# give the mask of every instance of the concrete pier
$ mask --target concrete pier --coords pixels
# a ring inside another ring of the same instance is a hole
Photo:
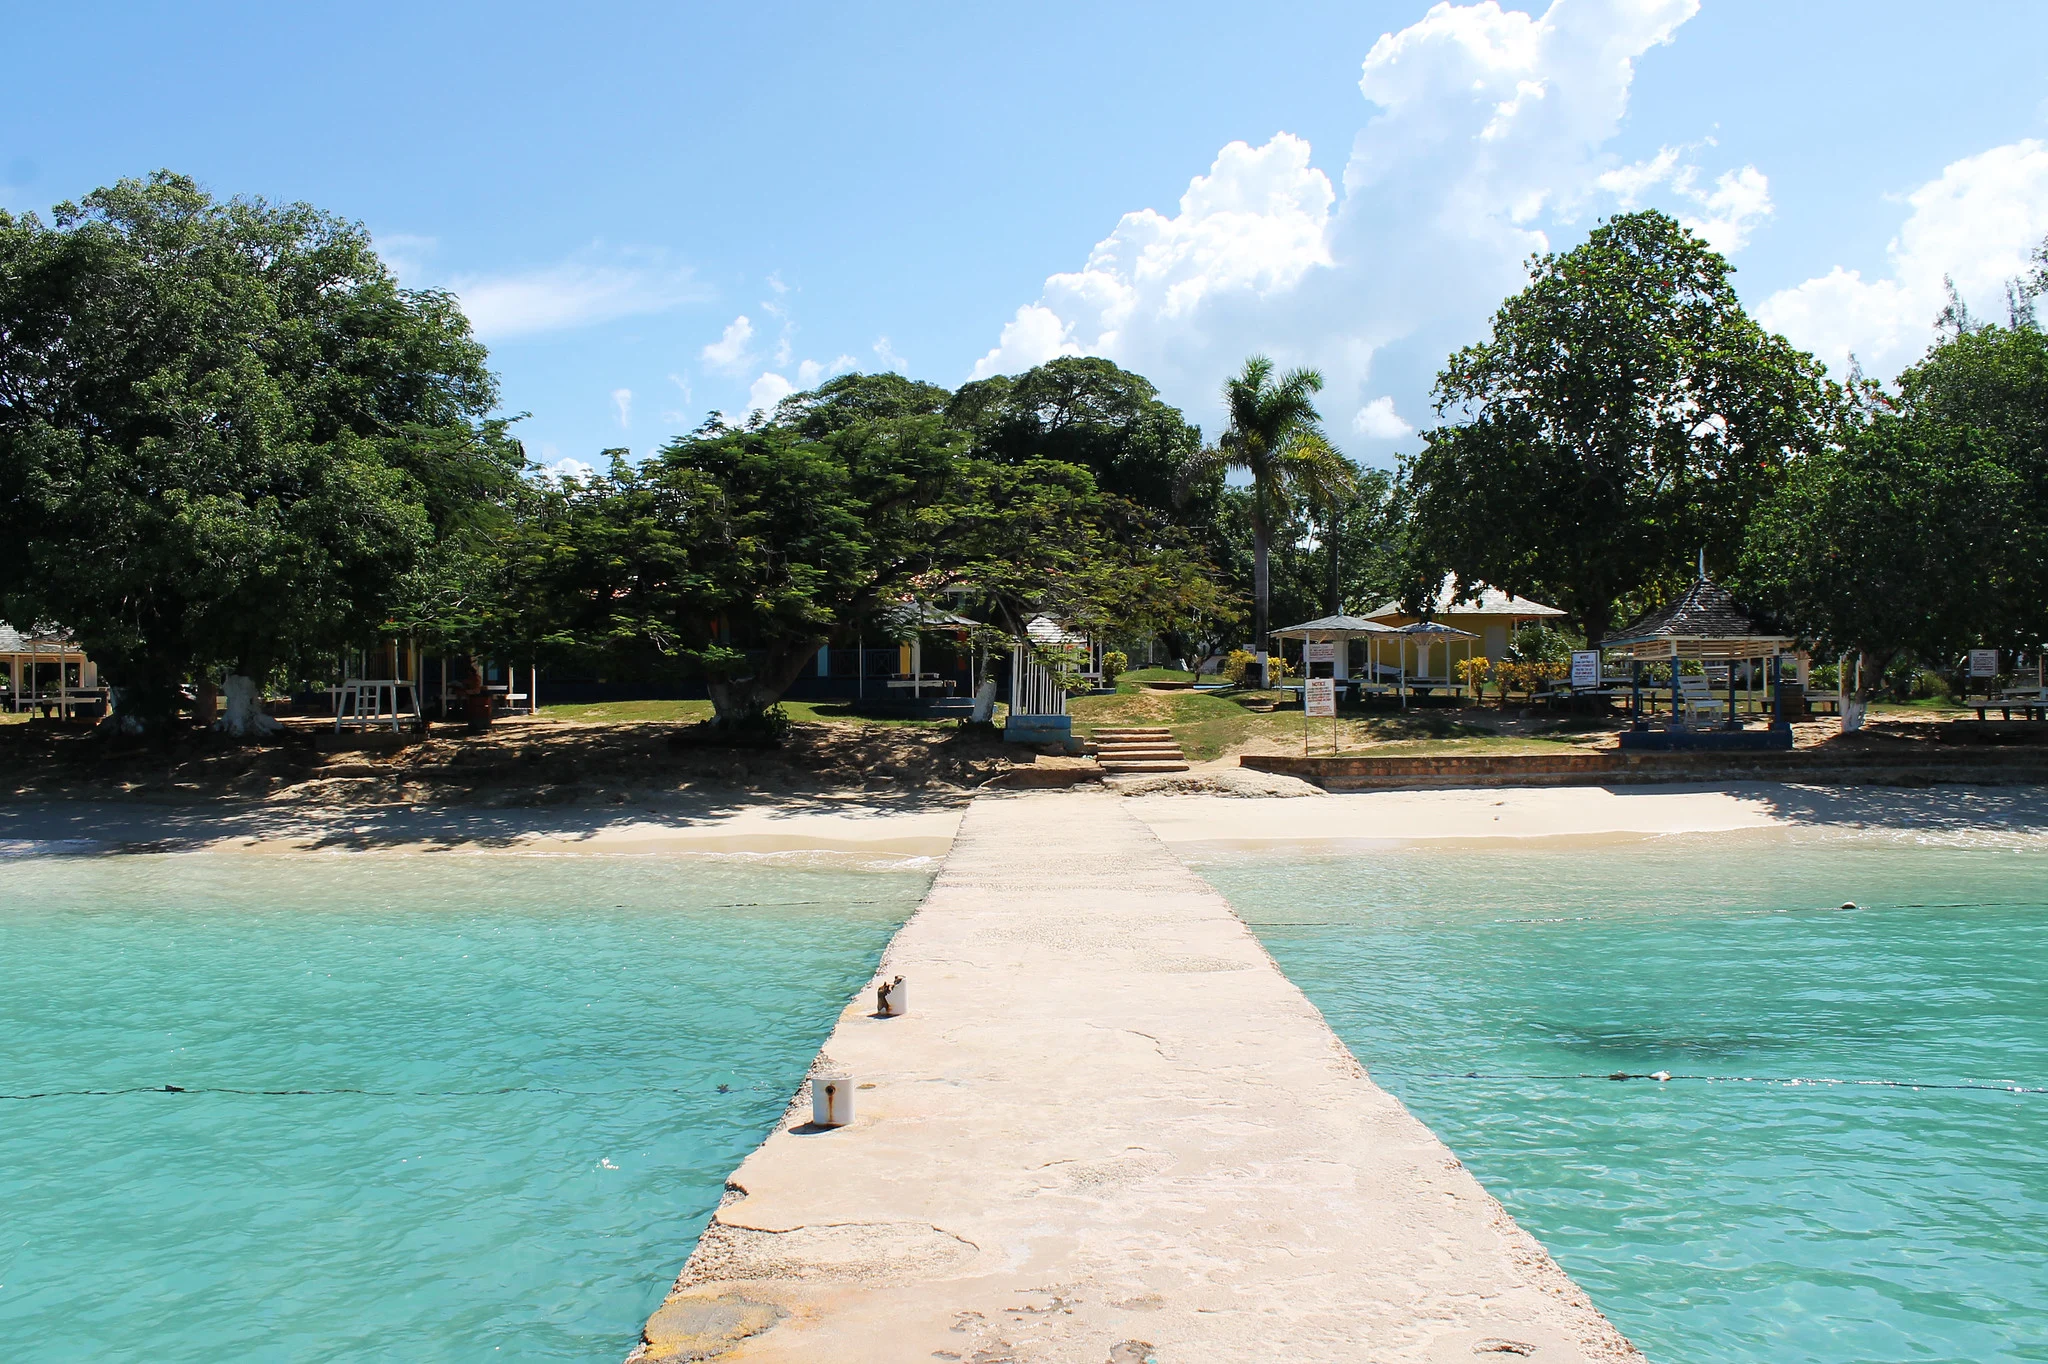
[[[908,980],[910,1013],[878,1018],[871,988],[848,1005],[813,1071],[843,1071],[858,1088],[851,1126],[813,1129],[808,1085],[773,1134],[732,1175],[728,1194],[634,1356],[639,1361],[970,1362],[974,1364],[1224,1364],[1237,1361],[1615,1361],[1641,1358],[1423,1124],[1377,1087],[1215,891],[1188,870],[1113,794],[983,796],[972,806],[926,902],[887,949],[882,973]]]

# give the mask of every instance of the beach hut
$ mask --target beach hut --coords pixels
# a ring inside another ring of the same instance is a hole
[[[1619,652],[1632,663],[1634,728],[1621,736],[1623,748],[1790,748],[1791,731],[1783,716],[1780,692],[1782,658],[1797,641],[1747,610],[1728,591],[1707,578],[1703,563],[1696,581],[1671,605],[1642,617],[1603,641],[1603,647]],[[1736,662],[1765,662],[1771,670],[1774,696],[1772,725],[1768,731],[1744,731],[1736,714]],[[1652,731],[1642,713],[1641,667],[1646,661],[1669,664],[1672,714],[1668,730]],[[1689,661],[1728,663],[1726,701],[1711,696],[1704,674],[1685,675],[1682,665]],[[1687,716],[1697,719],[1720,716],[1724,723],[1719,731],[1700,731],[1689,726]]]
[[[76,709],[99,706],[107,699],[95,666],[75,640],[59,629],[21,630],[0,621],[0,666],[6,669],[4,683],[0,683],[0,703],[13,712],[36,709],[69,717]]]
[[[1479,653],[1496,662],[1506,656],[1516,631],[1528,624],[1553,624],[1567,615],[1560,609],[1475,582],[1458,593],[1453,576],[1447,575],[1428,607],[1426,618],[1468,632],[1478,640]],[[1366,614],[1366,619],[1395,628],[1410,625],[1425,618],[1405,610],[1399,601],[1390,601]]]

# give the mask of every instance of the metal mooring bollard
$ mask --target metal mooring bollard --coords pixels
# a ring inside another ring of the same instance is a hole
[[[854,1086],[851,1078],[842,1073],[814,1075],[812,1082],[813,1094],[813,1126],[834,1127],[848,1125],[853,1121],[854,1111],[853,1100]]]
[[[893,980],[878,983],[876,990],[877,1014],[886,1017],[897,1017],[907,1013],[907,985],[903,976],[898,975]]]

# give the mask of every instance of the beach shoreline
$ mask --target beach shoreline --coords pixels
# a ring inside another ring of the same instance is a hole
[[[947,853],[972,795],[915,792],[901,794],[793,795],[669,801],[633,806],[348,805],[327,807],[290,803],[179,804],[45,800],[0,803],[0,852],[138,853],[207,851],[271,855],[359,851],[417,854],[454,851],[576,855],[841,853],[934,857]],[[1747,784],[1537,788],[1490,787],[1352,792],[1289,798],[1198,794],[1128,795],[1121,802],[1165,843],[1178,849],[1364,852],[1377,847],[1568,841],[1591,845],[1646,838],[1820,828],[1888,829],[1934,833],[1993,830],[2019,836],[2048,835],[2048,788],[2001,786],[1884,787]]]

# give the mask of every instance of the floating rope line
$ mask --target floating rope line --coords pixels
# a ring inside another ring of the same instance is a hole
[[[1706,1083],[1775,1085],[1785,1087],[1822,1086],[1878,1087],[1916,1090],[1977,1091],[2025,1094],[2048,1094],[2048,1086],[2026,1086],[2007,1083],[1962,1082],[1958,1083],[1879,1079],[1849,1079],[1826,1077],[1783,1077],[1673,1074],[1669,1072],[1639,1073],[1626,1072],[1537,1075],[1507,1075],[1476,1072],[1457,1073],[1408,1073],[1411,1077],[1431,1080],[1468,1079],[1507,1082],[1567,1081],[1580,1080],[1607,1081],[1649,1080],[1659,1082],[1689,1081]],[[1403,1072],[1377,1072],[1397,1075]]]
[[[584,1091],[548,1086],[513,1086],[474,1090],[410,1091],[382,1091],[354,1088],[259,1089],[224,1087],[188,1087],[168,1084],[99,1090],[71,1090],[0,1094],[0,1100],[28,1100],[67,1097],[102,1097],[147,1094],[169,1095],[200,1094],[270,1097],[293,1096],[334,1096],[345,1095],[412,1098],[487,1097],[519,1093],[542,1093],[576,1097],[605,1098],[652,1094],[700,1094],[706,1092],[702,1087],[646,1087],[599,1091]],[[725,1095],[736,1091],[732,1085],[718,1084],[712,1092]],[[769,1089],[767,1083],[744,1086],[745,1090]]]

